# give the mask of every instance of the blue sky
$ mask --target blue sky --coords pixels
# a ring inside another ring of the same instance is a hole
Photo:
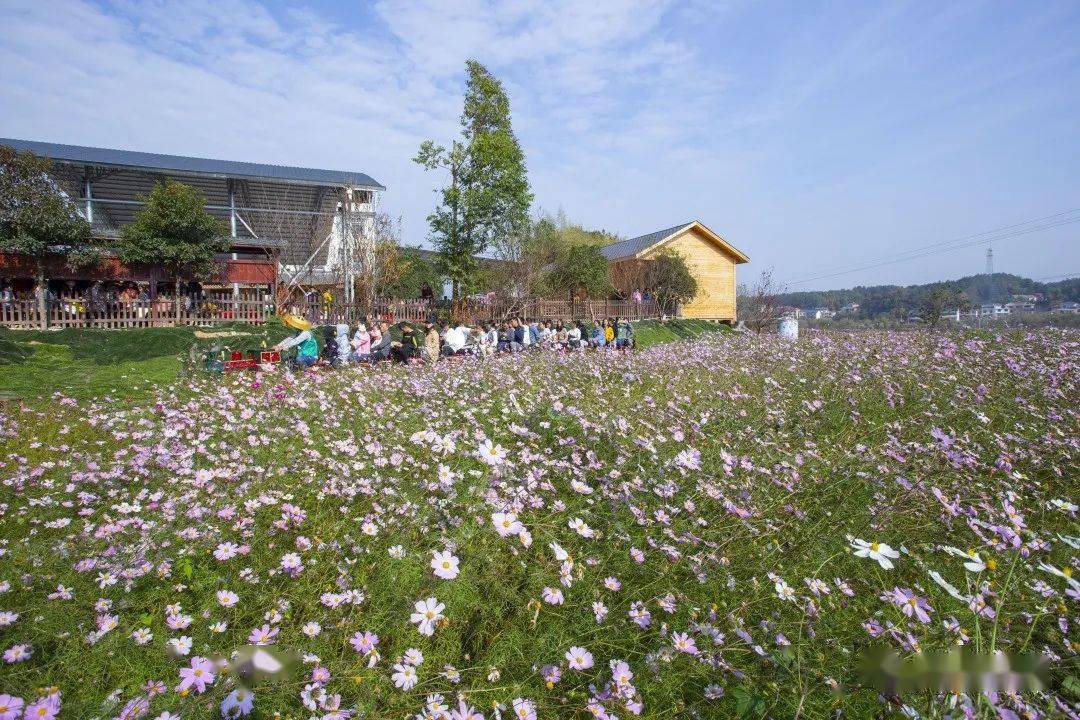
[[[628,237],[698,218],[753,258],[741,280],[773,265],[777,278],[799,280],[910,249],[1080,207],[1080,2],[709,2],[701,0],[506,0],[275,3],[252,0],[49,0],[0,0],[0,136],[242,160],[362,170],[388,186],[382,209],[402,218],[406,242],[422,243],[439,176],[425,173],[410,161],[422,139],[448,140],[457,130],[465,59],[473,55],[504,79],[511,96],[515,126],[527,155],[538,211],[564,211],[573,220]],[[1035,278],[1080,272],[1080,222],[995,243],[996,268]],[[793,289],[932,280],[981,272],[986,246],[978,246],[794,285]]]

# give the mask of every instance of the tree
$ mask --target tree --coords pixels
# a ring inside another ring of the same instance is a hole
[[[227,251],[230,245],[227,230],[222,222],[205,211],[205,199],[201,191],[183,183],[167,180],[154,187],[149,195],[141,198],[145,203],[132,222],[121,229],[116,251],[121,260],[128,263],[141,263],[160,266],[176,281],[175,311],[178,322],[180,315],[180,285],[184,279],[206,279],[215,269],[214,255]]]
[[[563,247],[559,252],[548,278],[548,284],[553,291],[568,293],[571,297],[582,291],[589,297],[600,297],[608,295],[612,290],[610,266],[607,259],[602,253],[599,246],[594,244],[578,244]]]
[[[400,299],[417,298],[421,296],[422,288],[426,285],[434,289],[442,286],[442,277],[434,264],[426,259],[415,248],[403,248],[398,251],[398,263],[399,271],[397,277],[386,286],[385,296],[391,298]]]
[[[769,268],[763,271],[754,287],[740,286],[737,301],[737,317],[748,328],[759,334],[765,329],[774,327],[783,315],[782,304],[779,297],[783,292],[783,287],[773,279],[773,269]]]
[[[961,292],[948,286],[940,286],[932,289],[923,299],[918,313],[920,319],[931,331],[939,325],[945,310],[958,308],[965,309],[968,305],[967,297]]]
[[[362,298],[368,308],[372,308],[378,298],[385,297],[406,269],[406,263],[401,256],[399,249],[401,234],[401,222],[400,217],[396,222],[385,213],[377,213],[372,220],[371,225],[363,231],[368,237],[362,238],[352,255],[354,286],[358,297]]]
[[[455,301],[474,288],[478,264],[476,256],[500,238],[523,233],[528,224],[528,213],[532,198],[529,187],[523,153],[511,125],[509,99],[500,81],[477,61],[470,59],[467,63],[468,79],[461,119],[462,137],[446,148],[430,140],[423,142],[414,161],[429,170],[443,169],[449,173],[449,183],[440,190],[440,203],[428,218],[432,239],[440,254],[441,269],[452,281]]]
[[[546,296],[550,289],[548,281],[549,272],[562,247],[558,229],[553,221],[545,217],[541,217],[530,223],[520,232],[505,235],[496,239],[490,249],[495,262],[490,263],[490,285],[500,305],[505,306],[508,314],[521,314],[529,298]]]
[[[683,258],[675,252],[665,251],[650,259],[644,264],[642,281],[645,289],[653,295],[664,313],[674,314],[678,304],[687,302],[697,294],[697,282]]]
[[[30,257],[36,266],[38,310],[43,323],[45,316],[44,268],[43,261],[47,252],[65,253],[70,264],[77,266],[96,263],[98,255],[90,240],[90,225],[78,212],[74,203],[60,188],[50,176],[51,160],[28,153],[18,153],[9,147],[0,147],[0,250]]]

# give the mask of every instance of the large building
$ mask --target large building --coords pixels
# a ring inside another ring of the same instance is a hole
[[[154,184],[167,180],[180,181],[200,189],[206,197],[206,210],[224,221],[230,237],[230,250],[220,257],[220,272],[211,282],[235,288],[244,285],[299,287],[312,284],[343,284],[355,248],[370,229],[380,193],[386,188],[363,172],[302,168],[0,138],[0,145],[50,158],[53,164],[51,175],[91,224],[93,235],[105,241],[115,236],[123,225],[131,221]],[[126,268],[113,260],[80,278],[142,281],[153,280],[151,268]],[[24,271],[25,261],[12,257],[0,257],[0,277],[14,278]],[[61,262],[50,262],[47,268],[51,279],[67,279],[73,273]]]
[[[681,307],[683,317],[735,322],[736,316],[736,265],[749,262],[749,258],[718,235],[698,221],[693,221],[605,246],[600,249],[612,264],[614,277],[633,277],[635,273],[621,273],[619,269],[645,262],[663,252],[674,252],[683,258],[697,282],[698,289],[695,297]],[[625,292],[635,288],[619,288]]]

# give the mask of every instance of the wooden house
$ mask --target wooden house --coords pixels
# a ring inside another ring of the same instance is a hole
[[[644,263],[661,253],[674,252],[683,258],[697,282],[698,288],[696,296],[680,308],[683,317],[734,322],[736,315],[736,265],[749,262],[749,258],[699,221],[694,221],[608,245],[600,249],[611,263],[616,284],[633,281],[626,279],[637,277],[637,272],[619,272]],[[631,293],[636,287],[618,287],[624,293]]]

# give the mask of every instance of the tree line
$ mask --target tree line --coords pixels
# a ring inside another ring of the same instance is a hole
[[[991,302],[1000,303],[1007,302],[1015,295],[1042,295],[1039,305],[1046,307],[1056,301],[1080,301],[1080,278],[1076,278],[1046,283],[1007,273],[996,273],[992,275],[975,275],[953,280],[906,286],[891,285],[871,286],[859,286],[847,289],[780,293],[777,297],[781,304],[805,309],[824,308],[835,311],[854,303],[859,305],[859,315],[872,318],[885,317],[903,318],[918,313],[926,306],[939,299],[947,309],[958,306],[962,309]]]

